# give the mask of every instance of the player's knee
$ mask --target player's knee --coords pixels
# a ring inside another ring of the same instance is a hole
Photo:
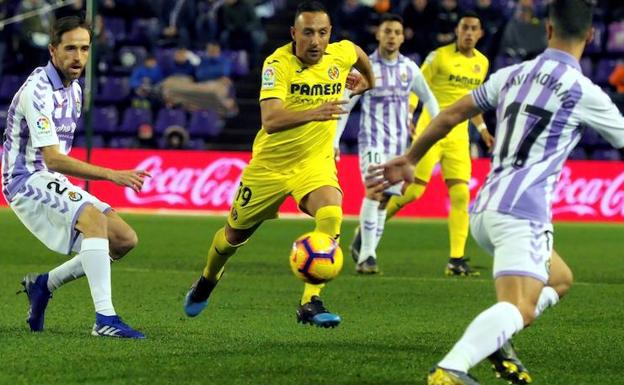
[[[521,301],[516,305],[522,316],[525,327],[529,325],[534,321],[536,317],[535,315],[536,303],[529,301]]]
[[[138,243],[138,237],[136,233],[133,229],[130,228],[125,231],[117,235],[114,239],[110,239],[111,257],[116,260],[121,258],[124,256],[134,248],[135,248]]]
[[[232,246],[242,246],[249,238],[255,229],[256,228],[247,230],[243,229],[235,229],[229,226],[225,226],[224,231],[225,240]]]
[[[566,295],[570,289],[573,283],[574,278],[571,269],[568,268],[561,272],[561,280],[552,286],[557,293],[560,298]]]
[[[95,237],[102,238],[107,238],[107,217],[93,205],[87,205],[81,213],[76,223],[76,229],[82,233],[85,238]]]
[[[449,195],[451,207],[458,209],[467,209],[469,202],[470,196],[470,192],[467,183],[458,183],[449,187]]]

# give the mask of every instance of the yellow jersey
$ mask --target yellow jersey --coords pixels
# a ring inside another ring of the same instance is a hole
[[[482,53],[473,48],[473,57],[464,56],[457,48],[456,42],[433,50],[425,60],[421,68],[424,77],[437,100],[442,111],[481,85],[484,81],[488,71],[489,61]],[[417,132],[421,132],[431,119],[424,109],[418,124]],[[468,138],[467,123],[465,123],[466,130],[454,129],[448,137],[463,137]]]
[[[328,101],[340,100],[344,91],[346,78],[357,57],[355,46],[352,42],[344,40],[328,45],[320,62],[313,65],[304,64],[295,56],[293,42],[280,47],[264,61],[261,80],[260,101],[272,98],[277,98],[283,101],[285,110],[300,111],[313,109]],[[333,142],[338,121],[312,121],[293,128],[268,135],[263,126],[254,139],[252,161],[261,164],[267,168],[277,170],[289,169],[306,162],[321,158],[333,158]]]

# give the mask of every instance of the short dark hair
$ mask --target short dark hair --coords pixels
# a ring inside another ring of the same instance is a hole
[[[381,25],[386,22],[398,22],[402,24],[403,24],[403,18],[399,15],[391,13],[384,13],[380,18],[378,25]]]
[[[560,38],[566,40],[580,40],[585,39],[587,32],[592,26],[593,9],[596,4],[596,0],[553,0],[549,7],[549,16],[555,35]]]
[[[481,19],[479,15],[475,11],[471,10],[466,10],[461,13],[457,23],[459,26],[459,24],[463,18],[474,18],[478,19],[481,26],[481,28],[483,28],[483,24]]]
[[[307,0],[300,3],[297,7],[294,19],[296,20],[301,13],[308,12],[319,12],[327,14],[329,16],[328,12],[324,5],[318,1]]]
[[[91,26],[85,19],[78,16],[67,16],[55,20],[50,29],[50,44],[53,46],[58,46],[62,39],[63,34],[69,31],[73,30],[77,28],[82,28],[87,30],[89,34],[90,40],[92,40],[93,32]]]

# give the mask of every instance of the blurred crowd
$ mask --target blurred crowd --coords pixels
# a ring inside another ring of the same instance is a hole
[[[280,0],[100,0],[94,26],[94,41],[97,84],[94,114],[94,145],[178,148],[201,148],[218,138],[227,120],[240,113],[236,92],[237,83],[246,82],[256,74],[264,55],[285,42],[267,39],[267,31],[276,24],[287,35],[292,15],[287,20],[279,13],[298,1]],[[405,42],[401,51],[419,63],[432,50],[454,40],[454,30],[462,11],[473,10],[480,16],[485,33],[477,48],[490,59],[490,72],[509,64],[535,56],[547,46],[544,23],[548,0],[325,0],[333,25],[332,40],[350,39],[370,53],[376,48],[375,33],[378,19],[385,11],[401,14],[405,25]],[[56,9],[54,0],[0,0],[0,20],[36,10],[52,8],[0,29],[0,119],[20,83],[35,66],[46,64],[48,58],[48,29],[53,19],[71,14],[85,14],[85,0],[78,0]],[[596,35],[581,62],[585,74],[611,92],[616,103],[624,107],[624,62],[618,62],[624,51],[624,2],[617,0],[599,0],[595,16]],[[602,154],[602,138],[590,136],[573,156],[580,158],[616,158],[615,154]],[[86,139],[79,135],[78,144]]]

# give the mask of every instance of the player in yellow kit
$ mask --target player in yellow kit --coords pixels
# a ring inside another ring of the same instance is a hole
[[[433,146],[415,168],[414,173],[415,182],[406,188],[404,195],[392,197],[387,208],[387,215],[390,219],[406,204],[421,197],[430,179],[435,165],[439,162],[444,179],[447,186],[451,205],[448,220],[450,244],[450,256],[446,271],[447,275],[467,276],[479,274],[470,268],[463,257],[469,228],[468,209],[470,194],[468,184],[471,174],[471,159],[469,149],[469,141],[468,120],[454,128],[448,136]],[[483,83],[487,74],[489,64],[488,59],[474,47],[483,34],[481,23],[477,15],[471,12],[463,14],[456,29],[457,38],[454,43],[441,47],[429,54],[421,68],[423,75],[436,98],[442,111]],[[471,120],[479,130],[483,139],[490,148],[494,139],[488,132],[482,117],[479,115]],[[415,130],[415,136],[419,135],[427,125],[430,119],[424,110]]]
[[[209,296],[221,277],[225,263],[247,240],[264,220],[276,218],[279,207],[288,195],[292,195],[302,210],[316,219],[316,230],[336,238],[340,236],[342,192],[338,182],[333,150],[333,143],[338,117],[345,112],[340,106],[346,102],[341,100],[348,74],[352,66],[363,74],[365,80],[353,91],[360,94],[374,83],[374,75],[368,57],[359,47],[348,41],[329,44],[331,26],[328,14],[320,2],[308,1],[299,4],[291,32],[294,41],[279,48],[265,60],[262,72],[260,99],[262,127],[254,140],[252,160],[243,172],[240,186],[225,226],[216,233],[209,251],[207,263],[202,275],[189,291],[185,299],[184,308],[188,316],[197,316],[207,305]],[[297,311],[297,321],[332,328],[341,322],[341,318],[327,310],[320,299],[321,285],[305,284],[304,292]]]

